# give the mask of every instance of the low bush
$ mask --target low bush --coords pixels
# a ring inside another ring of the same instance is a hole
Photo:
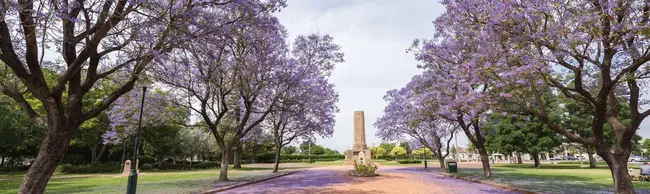
[[[378,167],[376,165],[366,164],[367,165],[361,164],[357,164],[355,161],[354,166],[355,169],[350,171],[349,174],[353,176],[357,176],[366,177],[374,176],[376,175],[375,173]]]
[[[178,163],[175,164],[171,163],[163,163],[162,165],[157,168],[160,170],[179,170],[190,169],[189,165],[188,164]]]
[[[558,164],[589,164],[589,161],[565,161],[563,162],[555,162]],[[597,165],[608,165],[604,162],[597,162]]]
[[[164,163],[157,169],[162,170],[178,170],[197,169],[201,169],[218,168],[220,167],[220,163],[216,162],[203,162],[201,163],[193,163],[190,167],[189,163],[175,163],[177,164],[169,163]]]
[[[400,159],[402,160],[397,160],[397,163],[402,164],[418,164],[422,163],[422,160],[412,159]]]
[[[202,162],[204,163],[199,163],[193,164],[192,163],[191,168],[196,169],[206,169],[215,168],[219,168],[221,164],[217,162]]]
[[[117,173],[119,172],[121,167],[119,163],[107,163],[105,164],[97,164],[81,165],[77,165],[65,164],[61,165],[56,168],[55,172],[62,173]]]
[[[280,160],[280,162],[294,162],[311,159],[317,161],[330,161],[341,160],[345,158],[345,156],[341,154],[318,155],[294,155],[282,154]],[[267,153],[265,154],[261,154],[257,155],[255,161],[259,163],[271,163],[275,162],[275,153]]]
[[[146,163],[148,164],[144,164],[138,169],[143,170],[151,170],[153,168],[152,164],[150,164]]]

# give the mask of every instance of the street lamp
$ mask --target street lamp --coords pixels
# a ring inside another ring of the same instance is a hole
[[[426,148],[422,150],[424,150],[424,168],[427,169],[428,168],[427,161],[427,157]]]
[[[131,167],[131,171],[128,178],[127,190],[126,194],[135,194],[136,192],[138,175],[136,169],[138,164],[137,160],[138,156],[138,151],[141,135],[140,130],[141,132],[141,127],[143,111],[145,96],[147,88],[152,86],[150,85],[154,84],[149,80],[147,79],[143,79],[142,81],[141,79],[142,89],[142,95],[140,111],[138,126],[137,131],[137,135],[135,140],[134,153]]]

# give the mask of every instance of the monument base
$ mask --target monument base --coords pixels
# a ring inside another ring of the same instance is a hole
[[[344,151],[345,155],[344,165],[354,165],[355,161],[359,164],[373,164],[371,151],[367,149],[363,150],[348,150]]]

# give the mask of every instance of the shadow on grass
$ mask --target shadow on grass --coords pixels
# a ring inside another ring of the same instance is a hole
[[[496,167],[515,168],[519,168],[540,169],[610,169],[606,166],[597,166],[597,168],[593,168],[583,167],[583,165],[575,164],[542,164],[539,168],[534,166],[535,165],[527,164],[506,164],[502,165],[494,166]]]
[[[598,176],[591,177],[580,174],[551,174],[537,173],[523,172],[514,168],[509,168],[502,166],[498,168],[492,168],[492,177],[486,178],[482,176],[482,169],[459,169],[458,176],[467,177],[475,179],[494,182],[526,190],[547,193],[609,193],[613,192],[611,183],[600,181],[598,180],[604,177]],[[555,169],[573,169],[571,168],[552,168]]]

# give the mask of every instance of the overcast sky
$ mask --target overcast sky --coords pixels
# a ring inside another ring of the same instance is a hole
[[[340,111],[336,116],[336,123],[334,133],[331,138],[317,140],[318,144],[341,151],[351,148],[353,141],[353,112],[359,110],[364,111],[365,117],[366,135],[368,146],[378,145],[381,141],[375,135],[377,129],[372,125],[381,115],[386,104],[382,98],[388,90],[402,87],[406,85],[412,76],[418,73],[417,64],[412,54],[405,52],[415,38],[427,38],[432,37],[434,28],[432,21],[445,10],[436,0],[411,0],[407,1],[381,0],[288,0],[288,7],[276,14],[288,30],[291,39],[300,34],[320,33],[332,35],[336,43],[342,46],[346,62],[337,66],[331,79],[340,95],[340,100],[338,104]],[[650,119],[645,119],[638,134],[644,137],[649,137],[648,127],[650,127]],[[461,133],[457,140],[460,146],[465,147],[468,142],[466,137]]]
[[[406,1],[384,0],[288,0],[288,7],[276,14],[287,29],[292,40],[296,35],[313,33],[328,34],[333,36],[335,42],[341,46],[344,53],[346,62],[338,65],[332,75],[331,82],[335,84],[340,96],[340,100],[338,104],[340,111],[336,116],[336,123],[334,133],[331,138],[317,140],[318,144],[341,151],[348,149],[353,145],[353,113],[358,110],[364,111],[365,117],[366,135],[368,146],[380,144],[380,139],[375,137],[376,129],[373,125],[377,118],[381,116],[385,103],[382,98],[388,90],[405,86],[413,75],[418,73],[417,64],[412,54],[405,52],[415,38],[422,38],[431,37],[433,33],[433,19],[442,13],[443,7],[434,0],[412,0]],[[463,137],[458,139],[460,145],[466,145],[467,139]]]

